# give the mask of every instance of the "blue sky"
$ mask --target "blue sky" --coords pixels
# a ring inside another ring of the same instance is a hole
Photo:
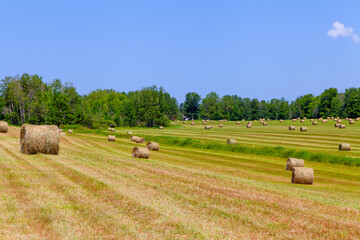
[[[25,73],[41,75],[46,82],[59,77],[63,82],[72,81],[80,94],[86,94],[97,88],[109,88],[126,92],[152,85],[162,86],[181,103],[188,91],[196,91],[203,97],[213,90],[221,96],[228,94],[267,100],[284,97],[290,100],[307,93],[320,94],[325,88],[336,87],[341,92],[350,87],[360,87],[360,13],[360,1],[157,1],[83,1],[79,0],[67,1],[33,1],[0,0],[0,78]]]

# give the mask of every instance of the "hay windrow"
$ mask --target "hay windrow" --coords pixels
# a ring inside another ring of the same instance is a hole
[[[20,142],[21,152],[27,154],[35,154],[40,153],[57,155],[59,152],[59,148],[60,136],[58,127],[54,125],[26,125],[26,124],[21,127]]]

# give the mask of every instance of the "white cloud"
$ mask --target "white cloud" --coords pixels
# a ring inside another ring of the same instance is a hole
[[[348,37],[352,39],[355,43],[360,43],[360,37],[352,31],[355,30],[351,27],[345,27],[344,24],[343,24],[338,21],[337,21],[333,23],[333,28],[329,30],[327,34],[328,36],[336,39],[338,37]]]

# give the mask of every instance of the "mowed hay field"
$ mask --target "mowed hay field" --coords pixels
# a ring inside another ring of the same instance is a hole
[[[146,145],[132,142],[127,138],[116,138],[116,142],[108,142],[107,137],[101,135],[76,133],[61,137],[59,155],[25,155],[19,152],[20,128],[10,127],[8,134],[0,134],[0,235],[2,239],[229,239],[360,239],[360,167],[305,161],[305,166],[314,169],[315,177],[313,185],[291,185],[291,171],[285,171],[285,158],[237,153],[228,151],[200,149],[160,143],[160,151],[151,151],[149,159],[131,158],[132,147]],[[192,127],[189,122],[180,128],[150,129],[131,129],[136,136],[174,136],[204,141],[225,143],[228,138],[236,139],[238,143],[253,146],[282,146],[289,148],[355,156],[360,156],[360,123],[337,130],[330,121],[326,125],[311,126],[309,122],[303,124],[308,127],[308,132],[299,132],[300,123],[279,122],[272,121],[265,127],[254,121],[252,129],[247,129],[245,121],[238,125],[233,122],[221,123],[225,126],[218,129],[218,123],[212,123],[213,129],[206,131],[199,121]],[[338,152],[339,142],[351,143],[351,152]],[[296,131],[288,131],[288,125],[296,125]]]

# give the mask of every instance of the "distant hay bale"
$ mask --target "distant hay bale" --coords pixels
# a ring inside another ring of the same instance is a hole
[[[315,119],[310,119],[310,122],[313,122],[314,120]]]
[[[304,132],[307,131],[307,127],[300,127],[300,131]]]
[[[138,143],[145,143],[145,139],[141,137],[136,136],[132,136],[130,139],[130,141]]]
[[[337,123],[341,123],[343,121],[339,119],[338,118]]]
[[[109,128],[108,131],[113,132],[117,131],[114,129],[116,128]]]
[[[297,118],[297,120],[300,120],[300,118]]]
[[[301,123],[304,123],[306,121],[304,120],[300,120]]]
[[[306,120],[308,118],[304,117],[303,119]]]
[[[346,127],[346,125],[344,124],[342,124],[338,127],[341,129],[347,128]]]
[[[330,119],[330,117],[327,117],[327,119]]]
[[[69,133],[73,133],[73,130],[69,129],[68,132]]]
[[[252,128],[252,126],[253,125],[249,124],[248,123],[247,128]]]
[[[205,122],[205,120],[202,120],[202,122]]]
[[[195,125],[195,122],[192,122],[191,125]]]
[[[111,131],[112,128],[108,128],[108,131]]]
[[[211,120],[210,123],[213,123],[213,120]]]
[[[267,122],[263,122],[262,124],[263,126],[267,126]]]
[[[312,125],[318,125],[318,122],[313,122]]]
[[[338,127],[340,127],[340,125],[341,124],[337,123],[333,126]]]
[[[183,120],[183,124],[186,124],[185,120],[184,122]]]
[[[222,128],[224,126],[221,124],[219,124],[219,128]]]
[[[346,121],[350,120],[348,119],[350,118],[345,118]]]
[[[303,159],[293,158],[289,157],[287,160],[286,164],[286,168],[284,169],[289,170],[291,171],[294,167],[304,167],[304,161]]]
[[[211,120],[207,119],[206,122],[209,122]]]
[[[359,121],[359,118],[356,118],[355,121]]]
[[[206,125],[208,123],[204,122],[203,121],[203,125]]]
[[[289,130],[295,130],[295,126],[289,126]]]
[[[127,134],[132,135],[134,133],[131,131],[127,131]]]
[[[282,122],[285,120],[281,119],[278,121]]]
[[[225,122],[227,122],[227,119],[224,119]]]
[[[8,123],[4,121],[0,121],[0,133],[7,133],[8,131]]]
[[[159,143],[155,142],[148,142],[146,146],[148,150],[153,151],[159,151]]]
[[[172,123],[171,121],[171,125],[174,125],[173,121]]]
[[[108,141],[115,141],[116,137],[117,136],[112,135],[108,135]]]
[[[355,122],[353,121],[349,121],[349,124],[355,124]]]
[[[339,146],[339,151],[350,151],[351,147],[350,144],[346,143],[340,143]]]
[[[163,126],[159,126],[159,129],[164,129],[164,127]]]
[[[236,125],[240,125],[240,122],[236,122]]]
[[[292,119],[292,122],[296,122],[298,120],[296,119]]]
[[[150,155],[149,149],[144,147],[134,147],[132,151],[132,157],[137,158],[143,158],[148,159]]]
[[[327,123],[327,120],[322,120],[322,123]]]
[[[267,119],[268,122],[270,122],[270,119]]]
[[[238,142],[234,139],[228,139],[227,142],[227,144],[235,144]]]
[[[205,126],[205,130],[209,130],[213,127],[210,126]]]
[[[59,151],[60,136],[58,127],[54,125],[28,125],[26,124],[21,127],[20,140],[21,152],[27,154],[35,154],[40,153],[57,155]]]
[[[292,170],[292,177],[291,182],[295,184],[313,184],[314,176],[314,172],[312,168],[300,167],[294,167]]]

